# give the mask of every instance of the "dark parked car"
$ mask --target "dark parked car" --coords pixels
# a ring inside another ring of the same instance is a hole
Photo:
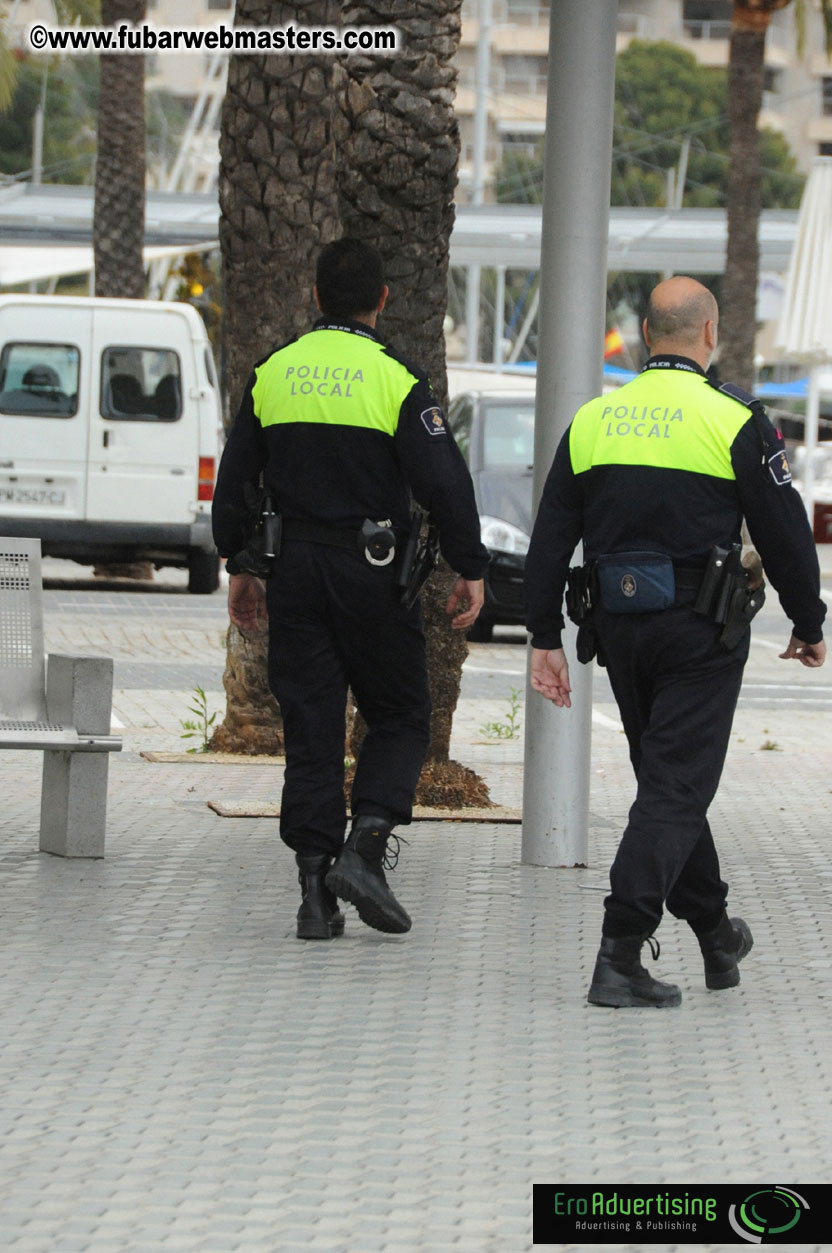
[[[532,482],[534,431],[534,393],[530,390],[523,391],[469,390],[456,394],[449,408],[450,426],[471,471],[480,515],[482,538],[491,555],[485,582],[486,603],[469,635],[470,639],[481,642],[490,641],[495,624],[523,624],[523,576],[532,523]]]

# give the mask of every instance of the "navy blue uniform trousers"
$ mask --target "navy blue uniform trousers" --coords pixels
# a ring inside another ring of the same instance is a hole
[[[637,781],[637,794],[610,872],[611,893],[605,900],[604,934],[614,936],[650,933],[660,923],[665,902],[671,913],[704,930],[715,924],[725,906],[727,892],[706,814],[720,781],[749,645],[749,632],[736,648],[728,652],[717,643],[722,628],[691,609],[694,593],[680,592],[681,602],[662,612],[642,614],[610,614],[598,608],[593,618],[622,720]]]
[[[344,783],[346,699],[349,686],[368,728],[357,762],[352,792],[352,811],[390,817],[393,822],[409,823],[412,815],[412,801],[429,741],[431,710],[420,608],[403,609],[398,600],[393,565],[374,567],[358,552],[302,541],[286,541],[266,587],[269,619],[269,684],[282,712],[287,763],[281,805],[280,834],[295,852],[337,854],[344,841],[346,822]]]

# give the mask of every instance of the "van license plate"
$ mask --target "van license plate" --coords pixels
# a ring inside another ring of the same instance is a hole
[[[46,488],[10,487],[0,487],[0,504],[20,504],[58,506],[65,504],[66,494],[63,490]]]

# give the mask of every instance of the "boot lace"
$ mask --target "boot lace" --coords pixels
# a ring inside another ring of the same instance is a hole
[[[659,958],[661,950],[659,940],[653,935],[645,937],[645,941],[649,947],[653,961]]]
[[[405,838],[399,836],[394,833],[390,833],[388,837],[388,844],[383,857],[382,864],[385,870],[395,870],[399,859],[401,844],[410,844]],[[395,841],[395,848],[391,850],[389,841]]]

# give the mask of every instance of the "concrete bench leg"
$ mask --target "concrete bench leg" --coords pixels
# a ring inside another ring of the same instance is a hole
[[[41,806],[40,851],[67,857],[100,858],[104,856],[109,757],[108,752],[74,753],[63,750],[44,751]],[[50,721],[75,727],[79,734],[109,734],[111,721],[113,664],[110,658],[83,658],[50,654],[47,671],[47,713]]]

